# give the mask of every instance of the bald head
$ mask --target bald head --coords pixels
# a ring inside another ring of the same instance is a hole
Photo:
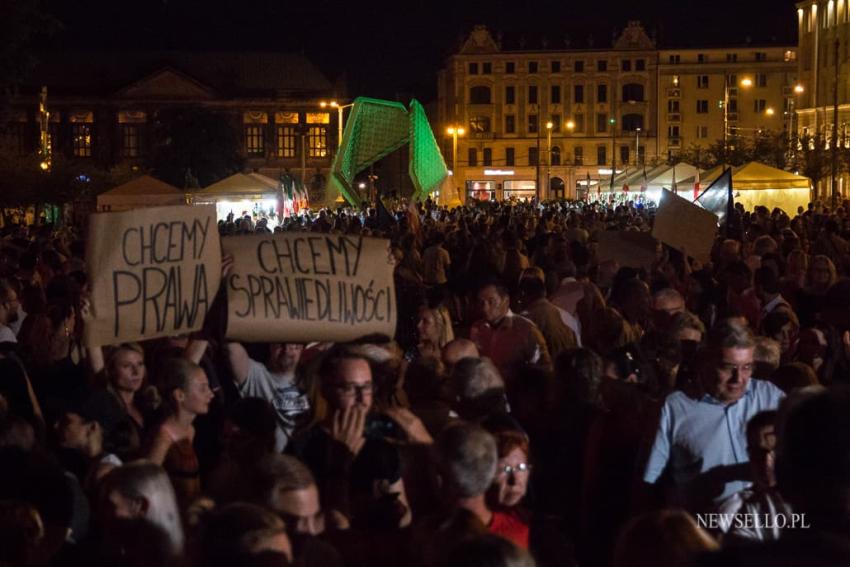
[[[452,368],[459,361],[465,358],[478,358],[480,354],[474,342],[468,339],[462,338],[458,338],[447,343],[442,350],[442,360],[447,369]]]

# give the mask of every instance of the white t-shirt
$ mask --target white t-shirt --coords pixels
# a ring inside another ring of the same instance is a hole
[[[0,325],[0,343],[5,342],[9,342],[16,343],[17,341],[15,334],[10,327],[4,325]]]
[[[266,366],[252,359],[249,364],[249,368],[246,380],[239,388],[240,394],[243,398],[256,397],[268,401],[273,407],[277,415],[276,444],[276,451],[284,450],[295,428],[297,417],[309,410],[310,406],[307,396],[300,391],[289,376],[283,374],[270,372]]]

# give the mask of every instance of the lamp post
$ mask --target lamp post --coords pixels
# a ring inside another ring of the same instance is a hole
[[[452,158],[452,170],[453,184],[457,184],[457,152],[458,136],[463,136],[465,133],[465,128],[458,126],[451,126],[446,129],[448,135],[452,136],[453,143]],[[461,202],[466,201],[463,198]]]
[[[554,124],[550,121],[546,122],[547,136],[547,167],[546,188],[547,196],[550,187],[551,179],[551,170],[552,154],[551,137]],[[543,193],[541,191],[541,196]]]
[[[338,127],[337,152],[339,151],[343,136],[343,109],[351,107],[355,104],[353,103],[342,105],[335,101],[323,101],[319,103],[321,108],[334,108],[337,110],[338,118]]]
[[[729,75],[724,75],[724,90],[723,111],[724,127],[723,132],[724,152],[728,154],[729,146],[728,140],[729,138],[729,109],[728,111],[730,94]],[[740,81],[740,86],[744,88],[748,88],[752,86],[753,82],[751,78],[745,78]]]
[[[640,164],[639,151],[639,139],[640,133],[642,129],[638,126],[636,129],[636,135],[635,158],[635,165],[637,168]]]

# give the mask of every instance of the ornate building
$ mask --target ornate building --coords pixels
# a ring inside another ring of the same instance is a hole
[[[724,131],[736,137],[762,129],[784,130],[789,114],[785,114],[796,71],[794,47],[660,50],[638,22],[630,22],[609,49],[505,50],[484,26],[476,26],[457,53],[451,56],[438,78],[438,130],[453,128],[454,135],[444,134],[445,154],[458,166],[453,178],[456,189],[466,197],[575,197],[589,181],[610,178],[612,168],[639,167],[673,159],[679,152],[694,145],[705,147],[723,138]],[[735,88],[739,81],[752,85],[752,92],[744,93]],[[451,155],[456,136],[457,156]]]
[[[302,55],[271,53],[218,53],[170,52],[98,53],[56,53],[44,55],[27,85],[14,97],[7,118],[7,150],[24,154],[39,151],[39,91],[46,86],[49,115],[49,141],[53,155],[109,167],[119,164],[141,165],[151,153],[157,117],[165,110],[184,108],[208,109],[224,115],[240,138],[246,169],[277,177],[285,168],[309,181],[318,175],[327,179],[335,138],[337,113],[320,108],[320,101],[344,94]]]

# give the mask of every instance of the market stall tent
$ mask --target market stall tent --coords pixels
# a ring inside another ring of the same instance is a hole
[[[193,194],[193,203],[198,204],[216,204],[218,220],[224,220],[231,213],[236,217],[247,215],[272,218],[278,215],[278,200],[280,196],[280,183],[273,179],[257,173],[238,173],[212,184]]]
[[[756,162],[751,162],[733,170],[732,179],[735,203],[742,203],[746,210],[751,210],[756,206],[763,206],[769,209],[780,208],[790,215],[795,215],[798,207],[806,208],[811,199],[811,182],[809,178]]]
[[[186,204],[186,196],[184,192],[173,186],[148,175],[143,175],[97,196],[97,210],[102,212],[113,211],[122,211],[146,207],[180,205]]]

